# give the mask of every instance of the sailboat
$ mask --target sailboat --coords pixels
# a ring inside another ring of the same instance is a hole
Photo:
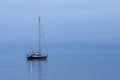
[[[40,16],[39,19],[39,36],[38,34],[39,38],[39,51],[35,52],[32,52],[32,49],[30,49],[30,53],[26,55],[26,57],[29,61],[30,60],[43,59],[47,59],[48,55],[43,55],[41,52],[41,34],[40,29],[41,31],[40,24]]]

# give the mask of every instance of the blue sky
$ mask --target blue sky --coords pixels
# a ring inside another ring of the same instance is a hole
[[[3,0],[5,1],[0,1],[0,35],[1,39],[0,43],[10,43],[17,42],[24,43],[29,42],[36,41],[37,35],[38,20],[38,16],[41,16],[42,23],[42,27],[43,27],[47,43],[71,43],[90,44],[120,44],[120,21],[120,4],[119,6],[120,2],[119,0],[98,0],[100,1],[92,0],[44,0]]]

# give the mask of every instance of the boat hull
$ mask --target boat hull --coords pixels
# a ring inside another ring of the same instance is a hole
[[[47,55],[41,56],[43,55],[39,56],[33,56],[31,55],[26,57],[28,58],[26,59],[31,60],[43,60],[47,59],[48,56]]]

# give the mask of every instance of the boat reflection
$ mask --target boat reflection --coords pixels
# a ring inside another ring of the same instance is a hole
[[[47,76],[46,78],[47,74],[47,62],[49,61],[45,60],[35,60],[31,61],[27,61],[27,65],[28,71],[27,70],[28,74],[28,80],[47,80]]]

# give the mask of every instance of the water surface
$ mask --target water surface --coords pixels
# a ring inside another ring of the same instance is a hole
[[[0,78],[4,80],[119,80],[120,78],[119,73],[120,75],[120,46],[114,46],[116,45],[110,46],[105,46],[95,45],[97,46],[87,45],[77,46],[73,45],[75,46],[50,46],[47,48],[47,52],[49,56],[47,60],[39,61],[27,61],[25,57],[26,51],[24,47],[20,47],[15,49],[16,50],[10,49],[9,49],[5,51],[1,50],[0,67]]]

